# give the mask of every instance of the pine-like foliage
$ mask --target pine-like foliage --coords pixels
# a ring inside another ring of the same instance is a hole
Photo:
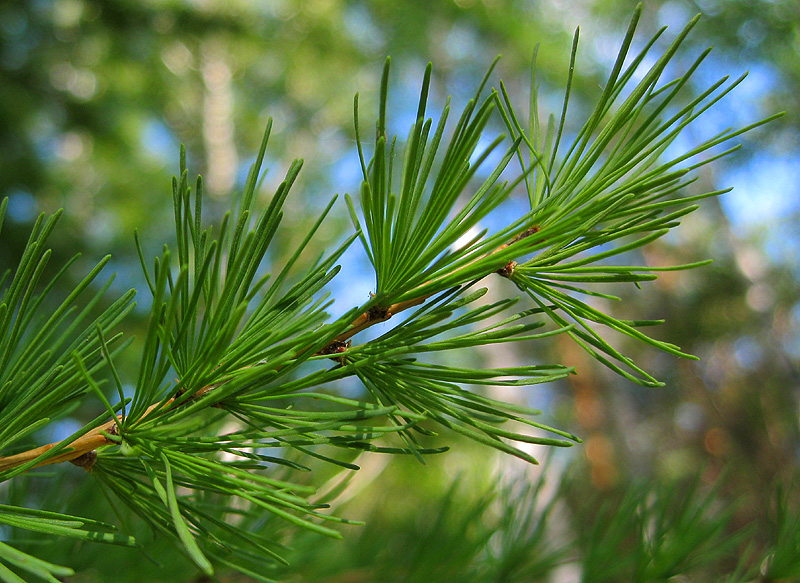
[[[404,143],[387,134],[388,59],[383,76],[374,142],[366,146],[356,97],[355,120],[363,178],[359,196],[345,197],[355,231],[337,248],[327,250],[309,267],[295,268],[336,202],[331,200],[290,258],[275,274],[264,273],[265,262],[302,162],[293,163],[265,209],[254,205],[271,124],[235,208],[216,225],[204,221],[202,179],[190,188],[185,152],[181,151],[180,174],[173,182],[175,238],[156,259],[147,259],[137,236],[136,243],[148,286],[150,313],[131,396],[126,398],[116,356],[127,344],[114,329],[133,307],[133,290],[97,313],[109,285],[94,286],[104,260],[53,310],[50,291],[69,265],[47,282],[41,280],[51,254],[45,245],[59,214],[37,220],[18,268],[0,284],[0,452],[0,481],[8,481],[37,466],[67,461],[83,465],[113,506],[123,506],[168,538],[206,574],[228,567],[265,582],[271,565],[284,561],[277,533],[282,522],[338,538],[337,525],[351,523],[315,500],[313,489],[299,476],[310,457],[353,471],[352,450],[426,457],[448,449],[435,439],[437,426],[536,464],[526,444],[563,447],[580,441],[575,435],[536,422],[537,411],[486,397],[474,385],[526,386],[556,381],[576,372],[558,364],[529,364],[497,369],[448,367],[437,354],[500,343],[544,341],[563,333],[616,373],[647,387],[661,384],[603,337],[607,328],[678,357],[692,358],[673,345],[650,337],[641,330],[657,322],[621,320],[594,307],[586,296],[615,297],[595,290],[597,283],[634,283],[655,279],[654,268],[606,262],[662,237],[711,192],[687,194],[694,170],[736,149],[719,147],[758,124],[724,132],[676,155],[677,137],[738,84],[724,78],[692,98],[686,88],[707,52],[683,72],[673,73],[670,63],[695,20],[659,56],[651,54],[663,30],[632,55],[637,10],[600,98],[576,135],[566,132],[570,90],[578,43],[577,33],[570,59],[570,74],[560,115],[541,126],[533,68],[529,112],[519,112],[504,86],[487,91],[489,75],[453,122],[449,102],[435,119],[427,118],[431,67],[424,74],[416,118]],[[2,505],[0,522],[5,528],[126,545],[135,540],[95,521],[21,506]],[[367,302],[331,319],[326,287],[339,273],[342,253],[360,242],[375,272],[375,290]],[[42,427],[88,400],[100,398],[108,412],[59,443],[32,449],[29,441]],[[10,583],[26,573],[52,581],[71,572],[4,545],[0,543],[0,579]],[[484,227],[514,192],[526,191],[530,208],[493,231]],[[482,280],[506,277],[506,299],[486,303]],[[356,401],[336,392],[338,381],[358,379],[370,398]],[[389,318],[394,325],[376,338],[360,340],[359,332]],[[602,563],[606,547],[586,542],[588,556]],[[496,122],[506,127],[507,136],[486,137]],[[111,401],[102,384],[111,378]],[[687,269],[700,263],[660,269]]]

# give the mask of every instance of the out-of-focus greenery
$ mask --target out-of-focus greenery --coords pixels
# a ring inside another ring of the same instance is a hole
[[[267,181],[280,175],[294,156],[307,160],[286,219],[313,221],[330,193],[355,190],[359,176],[352,126],[352,95],[358,91],[373,100],[384,56],[391,54],[396,64],[395,110],[413,112],[418,79],[427,61],[434,61],[433,99],[466,95],[499,52],[504,80],[522,84],[534,46],[539,42],[539,76],[550,111],[558,108],[573,27],[582,26],[582,60],[573,89],[577,106],[598,92],[634,2],[467,0],[440,2],[255,1],[137,2],[86,0],[25,1],[0,5],[0,196],[12,197],[0,250],[0,271],[17,261],[30,222],[39,211],[64,207],[71,228],[57,230],[53,249],[84,250],[88,261],[111,249],[122,289],[140,277],[130,234],[136,225],[156,235],[170,220],[169,184],[178,143],[186,143],[192,167],[200,169],[221,210],[244,179],[267,115],[275,117]],[[678,236],[650,249],[644,258],[651,266],[714,258],[713,267],[669,274],[625,297],[619,317],[666,320],[658,335],[701,357],[699,362],[680,361],[626,344],[626,351],[668,384],[663,389],[643,389],[612,377],[567,343],[556,345],[562,363],[579,368],[580,375],[545,394],[557,407],[559,421],[586,441],[544,468],[556,478],[566,464],[570,475],[555,513],[588,522],[602,499],[632,524],[636,504],[625,501],[699,474],[704,485],[719,482],[714,501],[725,506],[725,533],[753,524],[755,551],[791,526],[771,524],[776,499],[767,493],[796,475],[800,442],[798,411],[800,328],[796,169],[800,131],[800,13],[792,1],[661,0],[645,3],[644,25],[652,31],[667,23],[677,29],[696,12],[704,13],[684,58],[690,59],[709,44],[716,47],[706,67],[710,76],[752,70],[752,78],[708,120],[711,133],[785,109],[791,114],[745,140],[743,152],[702,178],[707,190],[734,185],[757,202],[730,195],[691,216]],[[500,525],[509,506],[536,521],[524,503],[498,504],[509,491],[491,494],[497,472],[521,472],[466,446],[428,465],[370,462],[349,486],[367,490],[348,506],[353,517],[366,519],[369,527],[348,529],[345,543],[297,542],[295,579],[309,581],[480,581],[577,580],[570,567],[530,566],[531,552],[507,559],[522,574],[504,574],[501,555],[515,551],[514,543],[535,541]],[[123,550],[88,547],[54,550],[52,561],[94,566],[71,580],[99,582],[112,567],[136,582],[149,569]],[[27,478],[20,496],[39,497],[47,508],[64,509],[73,503],[107,515],[101,498],[75,468],[58,468],[73,499],[57,498],[43,479]],[[555,550],[603,559],[596,538],[565,540]],[[736,553],[746,553],[747,544],[735,538],[736,550],[725,549],[716,565],[734,570]],[[496,367],[524,356],[490,351],[476,357]],[[192,580],[184,573],[160,573],[154,566],[151,580]],[[621,580],[631,573],[626,565],[618,572],[584,581]],[[385,557],[414,553],[401,570]],[[145,550],[152,558],[171,551],[155,544]],[[737,210],[735,202],[747,203],[753,218]],[[536,482],[536,470],[519,479]],[[794,192],[770,192],[774,184]]]

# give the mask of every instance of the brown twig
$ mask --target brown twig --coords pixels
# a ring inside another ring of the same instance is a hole
[[[338,335],[325,347],[317,354],[324,354],[329,346],[342,343],[347,341],[358,333],[378,323],[388,321],[393,315],[421,304],[429,298],[431,294],[429,294],[418,298],[397,303],[385,308],[372,309],[358,317],[346,331]]]
[[[360,332],[374,325],[388,320],[395,315],[401,312],[423,303],[434,294],[427,294],[416,298],[396,303],[388,307],[383,307],[375,306],[357,318],[346,331],[338,335],[326,345],[327,346],[316,353],[318,354],[330,354],[329,350],[333,346],[341,345]]]
[[[428,294],[417,298],[397,303],[385,308],[374,307],[357,318],[346,331],[338,335],[324,348],[316,354],[328,354],[327,350],[334,345],[338,345],[348,340],[356,334],[378,323],[386,321],[396,314],[421,304],[434,294]],[[511,245],[540,231],[539,225],[534,225],[513,238],[510,242],[504,244],[487,254],[488,257],[507,248]],[[510,276],[517,264],[512,261],[495,272],[506,277]],[[503,272],[511,266],[508,272]]]
[[[117,418],[89,431],[69,444],[66,451],[38,463],[34,467],[42,466],[69,461],[90,472],[97,455],[90,462],[91,454],[99,448],[112,444],[118,443],[107,436],[117,435],[117,423],[122,420],[122,416],[117,416]],[[31,461],[37,458],[62,442],[54,442],[10,456],[0,458],[0,471],[12,469]],[[161,402],[151,406],[145,411],[143,418],[159,407]],[[169,405],[174,399],[169,399],[165,405]]]
[[[101,433],[111,428],[115,423],[113,422],[91,430],[71,443],[68,450],[39,463],[35,467],[74,460],[112,442]],[[11,469],[24,464],[42,455],[60,443],[56,442],[14,455],[0,458],[0,471]]]

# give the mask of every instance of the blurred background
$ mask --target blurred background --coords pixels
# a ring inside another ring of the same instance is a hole
[[[143,283],[131,233],[137,227],[153,252],[171,233],[171,176],[176,173],[179,143],[187,146],[190,174],[203,174],[212,208],[225,209],[246,178],[268,116],[275,118],[263,192],[265,201],[294,157],[306,160],[273,258],[291,246],[334,193],[357,192],[360,176],[352,122],[352,95],[360,94],[363,127],[371,127],[383,60],[392,55],[391,130],[403,137],[412,122],[425,63],[433,61],[432,112],[450,95],[462,107],[497,54],[503,55],[491,83],[501,78],[524,101],[532,51],[538,44],[542,110],[558,115],[574,29],[582,27],[574,94],[573,131],[601,90],[636,2],[624,0],[289,1],[22,0],[0,3],[0,196],[11,198],[0,244],[0,272],[17,261],[36,214],[66,208],[52,242],[58,258],[84,253],[74,275],[110,252],[117,293]],[[741,138],[742,150],[702,171],[687,195],[733,186],[732,192],[706,202],[672,235],[645,249],[643,260],[654,266],[713,258],[715,264],[695,271],[667,273],[640,291],[607,290],[625,296],[613,313],[626,319],[667,319],[656,334],[701,358],[684,362],[639,345],[621,343],[629,355],[668,386],[648,390],[608,373],[568,341],[476,356],[493,367],[543,357],[578,368],[578,375],[560,386],[532,389],[536,394],[506,395],[544,409],[544,420],[582,436],[584,444],[549,456],[543,466],[527,467],[463,443],[425,465],[367,455],[342,498],[349,517],[367,519],[369,531],[347,530],[344,542],[296,544],[297,568],[285,577],[299,581],[456,581],[458,570],[436,572],[436,566],[478,564],[493,545],[478,536],[470,555],[463,514],[432,526],[426,520],[454,507],[480,524],[500,520],[496,504],[524,507],[525,489],[545,475],[575,507],[570,513],[579,520],[581,503],[612,498],[632,483],[665,483],[698,477],[702,485],[718,484],[721,499],[736,505],[733,527],[748,525],[770,514],[770,494],[777,483],[790,484],[798,466],[800,371],[800,117],[800,5],[788,0],[646,1],[636,46],[667,25],[666,43],[699,11],[703,17],[675,60],[686,67],[708,46],[715,47],[699,74],[698,92],[723,75],[751,74],[730,97],[700,118],[685,143],[786,110],[787,116]],[[80,571],[74,581],[102,581],[108,565],[138,564],[137,553],[84,547],[64,559]],[[347,260],[348,286],[336,289],[338,310],[363,301],[373,283],[361,260]],[[342,203],[319,244],[340,240],[350,226]],[[90,480],[70,466],[75,505],[94,504],[81,489]],[[550,565],[550,581],[576,580],[568,565]],[[52,428],[52,440],[71,433],[80,421],[67,419]],[[163,581],[196,580],[187,566]],[[134,334],[146,312],[146,305],[129,324]],[[404,568],[386,557],[415,556]],[[534,575],[484,580],[527,581]]]

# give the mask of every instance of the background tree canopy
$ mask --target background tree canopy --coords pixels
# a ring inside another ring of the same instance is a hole
[[[288,225],[273,248],[289,254],[334,193],[357,192],[361,176],[352,121],[352,94],[360,92],[362,111],[376,110],[383,60],[392,55],[392,133],[404,134],[415,116],[419,83],[428,60],[433,62],[431,102],[440,107],[448,95],[465,102],[498,54],[506,86],[524,87],[536,45],[541,98],[549,111],[558,111],[567,75],[572,33],[580,25],[582,38],[573,86],[573,108],[586,110],[601,91],[635,2],[484,0],[412,2],[326,0],[151,2],[80,0],[22,1],[0,5],[0,195],[11,198],[0,247],[0,273],[17,262],[36,214],[65,207],[64,223],[52,243],[55,253],[84,252],[73,277],[110,251],[118,291],[143,284],[131,234],[137,226],[154,246],[171,227],[170,178],[176,172],[178,145],[186,144],[189,167],[203,176],[217,215],[229,208],[231,194],[243,187],[268,115],[275,119],[264,192],[273,192],[295,156],[306,160],[287,206]],[[771,530],[772,500],[764,495],[778,483],[789,485],[797,473],[799,447],[800,331],[798,188],[800,181],[800,13],[790,0],[659,0],[645,3],[640,43],[663,25],[670,25],[663,42],[667,43],[697,11],[704,16],[676,60],[690,63],[707,45],[716,47],[701,69],[700,80],[751,73],[724,104],[700,118],[697,132],[712,135],[786,109],[786,116],[742,138],[743,150],[700,175],[705,191],[734,187],[732,192],[706,202],[676,233],[646,249],[643,260],[653,267],[714,258],[712,267],[664,274],[656,282],[626,293],[618,317],[666,321],[655,334],[701,359],[685,362],[630,343],[624,349],[668,386],[647,390],[612,375],[566,341],[555,343],[558,360],[581,374],[515,399],[553,413],[553,422],[584,438],[583,446],[553,453],[544,469],[495,458],[467,443],[427,464],[365,456],[362,469],[342,495],[351,518],[363,518],[370,525],[320,549],[314,539],[295,541],[296,581],[380,581],[528,580],[523,572],[502,577],[503,561],[479,555],[492,545],[508,550],[507,564],[519,563],[510,551],[534,548],[535,523],[522,525],[516,537],[500,526],[509,516],[486,510],[503,499],[536,501],[529,490],[541,475],[569,475],[562,487],[576,521],[592,508],[587,500],[624,500],[624,490],[635,481],[659,485],[700,475],[700,484],[718,483],[724,499],[737,504],[730,524],[759,523],[758,537]],[[71,544],[50,550],[49,561],[94,565],[69,581],[103,581],[112,568],[117,581],[195,581],[189,572],[166,572],[127,552]],[[0,485],[0,496],[24,495],[51,509],[84,506],[103,518],[111,512],[78,469],[58,467],[68,487],[57,491],[33,475],[17,486]],[[549,356],[524,349],[482,350],[474,358],[489,368]],[[369,270],[341,291],[342,310],[362,302],[374,285]],[[103,409],[76,411],[41,441],[60,440]],[[320,243],[338,243],[350,224],[342,204]],[[140,307],[130,330],[139,338],[148,307]],[[170,552],[154,542],[144,551],[156,559]],[[356,274],[363,258],[348,254],[343,259]],[[498,486],[498,472],[519,478]],[[449,553],[448,567],[440,560],[436,545]],[[495,521],[494,531],[475,527]]]

